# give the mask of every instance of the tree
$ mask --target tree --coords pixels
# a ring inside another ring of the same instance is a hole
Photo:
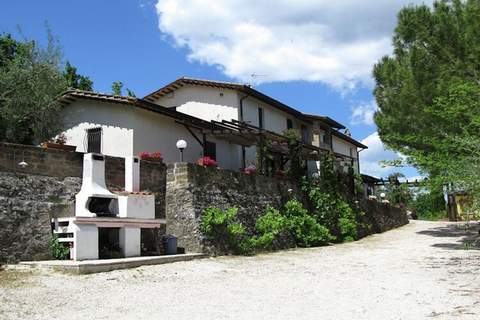
[[[63,74],[66,80],[67,84],[68,87],[82,90],[91,91],[93,90],[93,81],[88,77],[81,75],[77,74],[77,68],[72,66],[67,60]]]
[[[111,87],[113,96],[114,95],[118,95],[121,96],[122,94],[123,83],[120,81],[115,81],[117,82],[113,82]]]
[[[131,90],[132,89],[126,88],[127,94],[127,96],[132,97],[136,98],[134,97],[136,97],[135,93]]]
[[[398,22],[393,39],[394,51],[393,55],[384,57],[374,66],[373,74],[376,82],[374,93],[379,109],[375,115],[380,137],[387,147],[400,152],[407,156],[407,162],[417,167],[421,172],[429,174],[431,183],[438,189],[440,185],[451,182],[457,185],[468,186],[467,180],[477,179],[467,174],[478,160],[479,150],[478,136],[480,107],[479,103],[480,67],[480,0],[445,0],[435,2],[432,8],[424,5],[418,6],[409,6],[401,10],[398,15]]]
[[[405,178],[404,174],[396,172],[398,173],[393,173],[388,176],[387,192],[387,196],[389,201],[394,204],[402,205],[406,205],[412,200],[412,195],[408,185],[406,184],[402,184],[399,180],[399,178]]]
[[[111,87],[113,96],[114,95],[118,95],[121,96],[122,94],[123,86],[124,86],[123,82],[119,81],[115,81],[117,82],[113,82]],[[127,96],[132,97],[136,97],[135,93],[130,89],[128,88],[124,89],[126,90]]]
[[[59,127],[59,115],[60,105],[57,99],[60,93],[66,89],[66,82],[59,68],[62,56],[60,47],[49,32],[48,37],[48,45],[45,49],[40,47],[33,41],[27,41],[21,42],[14,39],[8,34],[0,35],[0,140],[10,142],[29,144],[39,143],[57,134]]]

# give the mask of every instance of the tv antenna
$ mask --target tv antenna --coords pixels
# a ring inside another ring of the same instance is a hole
[[[249,76],[252,78],[252,82],[255,83],[257,82],[256,79],[262,77],[266,77],[269,75],[263,74],[259,74],[253,73]]]

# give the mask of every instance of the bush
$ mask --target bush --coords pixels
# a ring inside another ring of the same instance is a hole
[[[352,241],[357,239],[357,221],[355,211],[345,199],[338,192],[328,193],[324,192],[323,189],[326,184],[319,186],[305,181],[302,189],[306,192],[314,211],[312,215],[319,224],[327,227],[331,234],[336,235],[339,242],[346,241]]]
[[[231,251],[236,254],[249,254],[252,250],[249,239],[247,237],[245,228],[241,223],[237,222],[237,218],[238,208],[234,207],[230,208],[225,211],[214,207],[205,208],[200,225],[200,229],[207,238],[220,244],[227,250]]]
[[[64,260],[69,259],[70,255],[70,248],[67,246],[59,242],[58,239],[57,235],[54,234],[51,239],[49,244],[53,258],[59,260]]]
[[[353,241],[357,239],[357,222],[355,213],[346,201],[338,201],[336,206],[338,211],[340,215],[338,222],[338,226],[342,242],[343,241]]]
[[[257,250],[272,250],[274,247],[274,242],[278,236],[287,230],[287,225],[285,217],[281,215],[279,211],[269,206],[266,211],[265,214],[258,218],[255,225],[255,228],[259,235],[252,238],[252,246]]]
[[[433,192],[427,193],[419,194],[413,202],[411,208],[412,206],[413,211],[417,213],[419,219],[428,220],[437,220],[446,219],[447,215],[445,204],[445,201],[442,194],[439,192],[435,192],[431,191]]]
[[[327,244],[335,239],[330,233],[328,229],[318,223],[313,217],[308,214],[308,212],[298,200],[294,199],[287,202],[284,207],[284,214],[286,218],[287,227],[295,238],[297,245],[307,247]]]

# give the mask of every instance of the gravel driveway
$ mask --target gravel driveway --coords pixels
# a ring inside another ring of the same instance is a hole
[[[43,271],[16,271],[0,272],[0,319],[349,319],[480,319],[480,251],[469,243],[477,238],[478,225],[468,231],[453,223],[416,221],[399,229],[351,243],[320,248],[292,250],[252,257],[222,257],[89,275],[75,276]]]

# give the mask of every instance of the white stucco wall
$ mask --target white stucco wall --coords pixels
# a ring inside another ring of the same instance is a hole
[[[64,132],[67,138],[67,144],[73,145],[77,146],[76,152],[87,152],[87,139],[86,129],[100,127],[102,127],[102,144],[101,149],[104,154],[121,157],[132,155],[134,150],[133,143],[133,128],[131,125],[131,111],[132,107],[109,103],[101,103],[85,100],[81,101],[77,101],[63,108],[62,113],[63,125],[66,130]]]
[[[293,128],[300,129],[302,124],[308,127],[311,127],[311,125],[298,120],[294,116],[275,107],[264,103],[254,98],[248,97],[250,98],[245,99],[243,104],[244,108],[243,117],[244,115],[244,121],[251,124],[255,126],[259,126],[258,108],[262,108],[264,111],[264,129],[272,131],[281,134],[287,127],[287,119],[292,119]]]
[[[239,120],[239,115],[238,106],[239,102],[237,92],[233,90],[217,88],[213,88],[202,86],[184,86],[165,96],[158,99],[154,103],[167,107],[176,107],[177,111],[188,114],[207,121],[214,120],[218,121],[225,120],[231,121],[232,119]]]
[[[79,100],[65,107],[62,112],[67,144],[76,145],[79,152],[86,152],[86,128],[102,127],[102,153],[107,155],[123,157],[137,154],[143,151],[153,152],[158,150],[162,153],[165,162],[180,161],[180,154],[175,142],[181,139],[186,140],[188,145],[184,152],[184,161],[195,162],[204,154],[201,146],[183,125],[175,123],[174,119],[156,113],[131,106],[88,100]],[[207,140],[216,143],[217,160],[221,168],[237,170],[241,165],[240,148],[225,141],[216,139],[207,136]],[[197,133],[198,138],[202,139],[201,134]]]

